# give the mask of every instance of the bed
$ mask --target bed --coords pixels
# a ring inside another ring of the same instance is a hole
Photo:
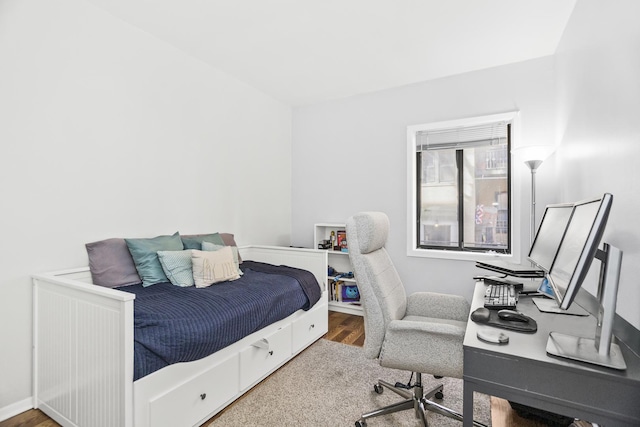
[[[268,246],[248,246],[237,249],[243,260],[244,276],[237,281],[250,301],[254,296],[249,284],[251,276],[275,274],[268,269],[282,265],[311,272],[321,287],[317,303],[298,296],[295,305],[281,309],[281,300],[288,299],[291,291],[284,288],[266,306],[260,301],[248,306],[251,322],[241,327],[231,327],[239,336],[221,340],[203,340],[216,351],[204,357],[195,350],[193,360],[186,359],[180,346],[175,345],[164,355],[141,368],[138,359],[154,359],[135,349],[141,347],[154,354],[153,344],[163,340],[152,332],[157,319],[146,325],[151,337],[146,343],[134,329],[134,323],[141,323],[140,312],[146,300],[176,298],[173,292],[188,293],[188,289],[155,285],[145,291],[141,286],[127,286],[113,289],[94,285],[89,267],[34,275],[34,405],[63,426],[197,426],[213,416],[327,332],[326,251]],[[241,298],[236,294],[227,294],[224,286],[215,285],[215,290],[222,293],[227,302]],[[199,311],[216,312],[234,304],[203,306]],[[192,327],[175,326],[184,335],[190,335]],[[166,306],[166,322],[173,322],[170,312],[172,303]],[[139,305],[134,320],[134,304],[137,299]],[[263,307],[262,313],[257,313],[258,307]]]

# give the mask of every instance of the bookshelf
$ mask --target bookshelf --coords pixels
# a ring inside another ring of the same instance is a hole
[[[327,285],[329,310],[363,316],[363,311],[359,302],[351,300],[357,287],[356,281],[351,277],[340,277],[338,283],[335,282],[336,276],[340,273],[349,273],[353,271],[350,262],[348,252],[348,242],[342,250],[334,250],[334,246],[341,247],[337,244],[341,241],[341,232],[345,232],[345,224],[335,223],[317,223],[314,228],[314,248],[320,250],[326,250],[328,254],[328,264],[327,268],[332,267],[336,272],[332,274],[328,274],[328,281]],[[332,247],[324,249],[319,246],[325,241],[332,242],[332,231],[334,237]],[[338,287],[340,295],[337,295],[336,289]]]

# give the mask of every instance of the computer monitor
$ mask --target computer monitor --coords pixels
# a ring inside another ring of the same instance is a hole
[[[612,205],[613,195],[606,193],[600,198],[575,203],[571,217],[548,275],[558,306],[565,311],[570,307],[587,275],[594,258],[598,258],[601,262],[597,296],[599,305],[594,339],[554,332],[550,332],[546,350],[548,354],[622,370],[627,368],[619,346],[613,342],[613,328],[622,256],[622,251],[604,242],[602,251],[599,247]]]
[[[611,208],[613,196],[608,193],[599,198],[575,203],[569,223],[561,241],[549,272],[549,279],[560,309],[568,309],[575,297],[589,270],[602,238]]]
[[[565,203],[559,204],[547,205],[541,222],[529,252],[528,258],[534,266],[519,265],[500,260],[482,261],[477,261],[476,266],[482,268],[517,277],[528,277],[532,278],[543,277],[549,272],[558,250],[559,246],[572,214],[574,208],[574,204]]]
[[[529,252],[528,258],[534,265],[548,273],[551,268],[572,215],[574,208],[574,204],[565,203],[563,204],[557,204],[547,205],[539,227]]]

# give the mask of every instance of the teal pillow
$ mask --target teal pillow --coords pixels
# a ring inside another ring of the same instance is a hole
[[[169,281],[163,270],[157,255],[157,251],[181,251],[183,247],[182,241],[178,232],[170,236],[166,235],[158,236],[153,238],[129,239],[125,239],[125,241],[134,261],[135,265],[144,287],[150,286],[154,284],[161,283]]]
[[[214,234],[188,235],[181,236],[182,243],[184,249],[192,249],[201,250],[202,242],[208,242],[219,245],[225,245],[223,237],[218,233],[212,233]]]
[[[181,251],[158,251],[157,254],[161,265],[166,276],[173,285],[184,287],[193,286],[194,284],[192,265],[192,250],[183,250]]]

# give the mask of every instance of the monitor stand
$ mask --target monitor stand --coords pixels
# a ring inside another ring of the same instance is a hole
[[[604,242],[604,250],[598,250],[596,257],[601,261],[601,265],[598,292],[599,305],[595,338],[587,338],[569,335],[551,331],[547,344],[546,350],[549,354],[561,357],[620,370],[626,370],[626,365],[619,346],[613,342],[613,325],[617,300],[617,295],[622,256],[622,251]]]
[[[561,357],[598,365],[619,370],[626,370],[626,364],[618,344],[612,343],[608,352],[604,355],[599,353],[596,344],[595,339],[574,336],[563,334],[556,332],[551,332],[548,340],[546,349],[547,353]]]

